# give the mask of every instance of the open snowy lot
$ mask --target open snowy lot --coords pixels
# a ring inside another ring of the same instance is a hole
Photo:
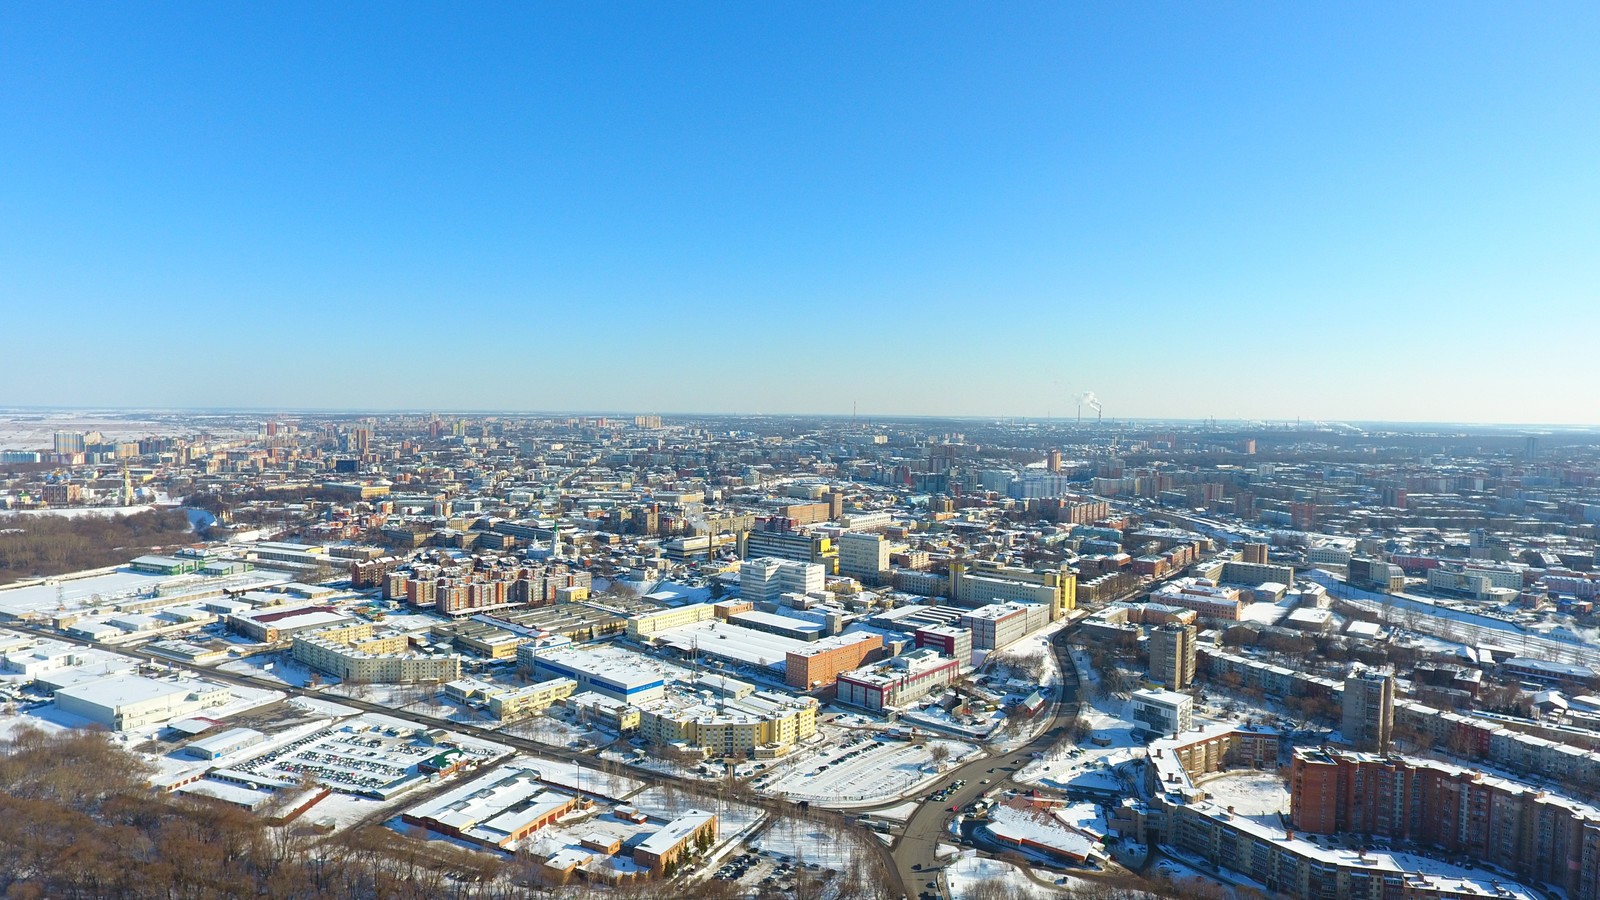
[[[934,765],[935,747],[942,747],[949,763],[974,755],[979,751],[971,745],[949,740],[932,740],[922,744],[857,736],[806,758],[780,772],[757,778],[757,786],[766,793],[835,806],[846,806],[887,800],[904,794],[938,775]]]
[[[846,835],[820,823],[790,818],[783,818],[776,821],[750,843],[757,850],[780,858],[785,857],[837,871],[844,871],[857,867],[860,854],[873,852],[870,848],[856,843]]]
[[[1225,774],[1203,780],[1199,785],[1212,795],[1212,799],[1219,805],[1232,809],[1236,815],[1248,817],[1273,825],[1279,825],[1279,813],[1288,811],[1290,803],[1289,791],[1283,779],[1272,773]]]
[[[950,863],[943,871],[950,896],[955,900],[971,897],[980,884],[999,882],[1024,896],[1039,897],[1052,897],[1065,896],[1064,892],[1041,886],[1028,879],[1019,868],[1007,862],[976,856],[965,856]]]
[[[1074,788],[1089,790],[1122,790],[1126,786],[1116,773],[1116,769],[1145,756],[1145,745],[1133,737],[1134,723],[1122,717],[1127,701],[1108,696],[1085,707],[1084,714],[1091,728],[1090,737],[1081,745],[1064,744],[1056,748],[1045,759],[1032,761],[1018,773],[1017,780],[1068,790]]]

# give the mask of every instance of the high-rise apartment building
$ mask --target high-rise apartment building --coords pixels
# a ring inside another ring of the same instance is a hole
[[[1246,563],[1265,565],[1269,563],[1268,555],[1269,545],[1264,543],[1248,543],[1243,545],[1242,552],[1242,561]]]
[[[1343,698],[1342,735],[1359,751],[1379,753],[1387,753],[1392,737],[1395,712],[1395,683],[1392,675],[1368,670],[1352,675],[1346,679]]]
[[[1149,637],[1149,677],[1172,691],[1186,690],[1194,679],[1197,663],[1197,628],[1193,625],[1169,623],[1151,630]]]
[[[857,579],[870,586],[882,585],[888,578],[890,571],[890,544],[883,534],[849,533],[842,534],[838,540],[840,573]]]
[[[1353,833],[1366,843],[1374,836],[1429,846],[1497,867],[1519,878],[1559,887],[1571,898],[1600,898],[1600,815],[1593,806],[1547,791],[1455,765],[1414,758],[1297,748],[1290,770],[1291,818],[1295,830],[1320,834]]]
[[[752,602],[772,602],[785,593],[809,594],[822,592],[825,587],[825,569],[821,564],[796,562],[774,558],[760,558],[744,561],[740,568],[740,598]]]

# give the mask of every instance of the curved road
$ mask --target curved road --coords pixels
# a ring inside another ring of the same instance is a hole
[[[902,836],[892,847],[892,855],[903,892],[908,898],[929,895],[948,897],[938,874],[940,862],[936,852],[939,844],[955,841],[948,833],[948,825],[956,815],[950,808],[963,809],[985,794],[1008,787],[1023,787],[1014,781],[1015,773],[1032,761],[1034,752],[1042,753],[1066,737],[1080,710],[1077,673],[1067,643],[1076,626],[1066,626],[1053,637],[1052,644],[1061,674],[1060,690],[1051,708],[1051,721],[1041,733],[1019,748],[1002,754],[978,758],[953,770],[923,790],[931,794],[960,779],[967,782],[944,801],[923,801],[906,822]]]

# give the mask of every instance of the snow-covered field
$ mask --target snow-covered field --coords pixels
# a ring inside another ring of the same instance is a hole
[[[285,653],[254,656],[224,663],[217,667],[220,671],[260,678],[302,688],[307,687],[312,678],[313,673],[308,667],[295,661]],[[327,680],[324,676],[319,676],[319,680]]]
[[[1160,860],[1149,872],[1155,877],[1168,882],[1185,897],[1212,898],[1219,900],[1235,900],[1239,895],[1235,887],[1203,872],[1182,861],[1170,857]],[[1246,877],[1238,876],[1240,883],[1245,886],[1255,888]]]
[[[64,518],[76,518],[88,516],[99,516],[112,517],[132,515],[152,510],[157,507],[152,504],[130,506],[52,508],[36,510],[0,510],[0,517],[13,515],[18,516],[39,516],[43,515],[60,516]]]
[[[1040,886],[1031,881],[1016,866],[1002,861],[976,856],[965,856],[950,863],[944,870],[944,875],[951,899],[960,900],[973,896],[979,884],[998,882],[1006,885],[1021,896],[1040,897],[1051,897],[1064,896],[1063,892]]]
[[[619,800],[624,798],[644,787],[643,783],[625,775],[609,773],[597,767],[581,766],[567,761],[538,757],[531,761],[532,768],[538,771],[540,780],[550,784],[584,793],[598,795]]]
[[[772,855],[784,856],[838,871],[845,871],[857,866],[857,856],[870,850],[857,844],[844,835],[821,823],[784,818],[776,821],[751,842],[753,846]]]
[[[902,822],[906,822],[921,804],[911,801],[883,810],[875,811],[870,815],[884,820]]]
[[[901,719],[908,723],[957,733],[973,740],[987,739],[1006,719],[1005,713],[999,710],[976,715],[957,717],[934,704],[908,711],[901,715]]]

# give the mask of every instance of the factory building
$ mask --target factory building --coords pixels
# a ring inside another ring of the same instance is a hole
[[[58,710],[81,717],[115,731],[132,730],[195,714],[204,709],[227,705],[234,697],[225,687],[201,681],[165,681],[130,674],[97,679],[60,688],[54,694]]]
[[[941,655],[935,649],[925,648],[888,659],[874,665],[841,674],[837,680],[837,698],[839,702],[877,711],[911,704],[952,683],[959,677],[959,661]]]
[[[1050,620],[1050,607],[1041,604],[1012,601],[987,605],[964,613],[961,618],[961,626],[971,632],[971,643],[973,648],[991,650],[1003,648],[1046,626]]]

